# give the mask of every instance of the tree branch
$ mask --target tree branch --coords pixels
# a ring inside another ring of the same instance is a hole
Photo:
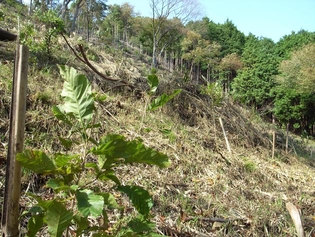
[[[119,85],[118,85],[114,87],[123,86],[128,86],[132,88],[134,88],[134,85],[133,85],[128,82],[124,80],[112,78],[105,75],[97,70],[90,62],[87,57],[85,53],[82,44],[78,45],[81,56],[79,55],[75,49],[71,46],[66,37],[62,34],[62,36],[70,49],[78,59],[86,65],[94,72],[103,79],[110,81],[119,82],[123,84]]]

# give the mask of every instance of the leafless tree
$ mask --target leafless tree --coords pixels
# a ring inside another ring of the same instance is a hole
[[[157,63],[157,56],[162,53],[165,47],[169,42],[165,42],[161,45],[162,41],[166,36],[170,32],[181,24],[185,25],[189,21],[199,16],[200,14],[200,5],[198,0],[150,0],[150,5],[152,12],[153,47],[152,50],[152,68],[156,67]],[[176,23],[170,27],[167,21],[172,18],[177,19]]]

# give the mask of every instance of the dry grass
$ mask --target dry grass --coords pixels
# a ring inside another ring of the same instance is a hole
[[[157,224],[157,232],[173,236],[295,236],[295,229],[285,206],[287,200],[293,203],[301,210],[306,236],[313,236],[315,223],[315,205],[314,190],[315,182],[313,160],[298,157],[293,153],[286,155],[279,148],[275,159],[271,159],[270,130],[266,130],[266,125],[252,120],[251,113],[226,100],[218,106],[212,107],[210,97],[201,94],[197,86],[174,82],[161,85],[160,91],[168,91],[177,87],[183,88],[183,93],[162,109],[149,113],[145,110],[145,97],[137,98],[132,92],[124,90],[107,92],[108,97],[105,102],[97,104],[97,120],[102,124],[96,135],[100,137],[109,133],[118,133],[132,139],[140,137],[146,145],[153,147],[168,155],[172,162],[171,167],[163,170],[142,165],[124,168],[120,168],[118,174],[124,184],[135,184],[143,186],[149,190],[155,201],[152,215]],[[62,84],[54,67],[46,70],[31,70],[30,76],[25,143],[26,148],[39,148],[51,152],[59,150],[57,135],[67,132],[53,117],[50,106],[58,102]],[[94,65],[112,76],[139,83],[139,78],[143,78],[147,72],[143,63],[127,57],[121,54],[115,57],[101,53]],[[0,81],[0,90],[5,91],[1,101],[0,129],[1,133],[0,155],[1,161],[5,162],[5,144],[7,140],[8,115],[6,111],[10,100],[7,81],[2,75]],[[23,182],[22,202],[27,202],[27,197],[24,192],[27,187],[31,187],[34,192],[43,192],[42,187],[44,181],[40,177],[28,176],[34,178]],[[85,69],[97,92],[102,93],[112,85],[97,78]],[[218,118],[223,119],[232,151],[231,155],[227,150]],[[4,166],[1,166],[0,175],[2,191],[4,176]],[[82,69],[85,67],[74,61],[68,62]],[[159,71],[160,74],[167,75],[167,71]],[[106,188],[105,184],[97,184],[102,188]]]

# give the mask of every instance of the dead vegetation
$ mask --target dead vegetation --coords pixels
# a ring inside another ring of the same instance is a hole
[[[96,69],[109,76],[133,83],[137,89],[115,87],[115,85],[97,76],[82,64],[72,58],[68,63],[75,66],[85,72],[93,83],[95,91],[100,94],[106,93],[107,97],[106,101],[97,103],[98,112],[97,119],[102,125],[96,133],[100,136],[110,133],[119,133],[131,139],[140,137],[146,145],[156,148],[170,157],[173,166],[164,170],[153,167],[120,168],[119,175],[123,183],[140,185],[150,190],[155,202],[152,215],[157,225],[157,232],[169,236],[296,236],[295,228],[286,207],[286,201],[295,204],[301,211],[306,236],[315,236],[315,198],[314,190],[315,182],[313,160],[303,158],[292,153],[286,154],[278,148],[276,158],[271,159],[271,129],[266,125],[253,119],[253,113],[241,108],[228,99],[223,99],[220,104],[214,105],[210,96],[202,94],[196,85],[187,82],[177,81],[169,76],[160,87],[159,91],[167,92],[179,88],[183,89],[182,93],[162,109],[149,113],[145,109],[145,93],[139,93],[147,88],[145,77],[148,73],[146,64],[133,58],[128,58],[124,53],[113,56],[100,52],[96,63],[91,60]],[[57,104],[61,86],[57,71],[47,68],[41,71],[31,70],[30,77],[25,143],[26,148],[38,148],[51,152],[59,151],[58,135],[66,132],[53,117],[51,110],[51,104]],[[1,133],[0,160],[5,164],[6,146],[9,122],[8,111],[10,100],[9,79],[2,74],[0,83],[1,99],[0,129]],[[21,201],[22,207],[26,207],[28,200],[26,190],[49,196],[49,190],[42,189],[46,178],[25,173]],[[231,155],[227,150],[218,118],[222,118],[232,150]],[[1,164],[0,177],[0,186],[3,191],[5,166]],[[11,71],[13,64],[1,65],[1,72]],[[133,209],[126,204],[126,210],[132,215]],[[171,74],[166,71],[158,71],[162,75]],[[99,184],[101,189],[106,188],[106,184]],[[116,214],[112,213],[113,220]]]

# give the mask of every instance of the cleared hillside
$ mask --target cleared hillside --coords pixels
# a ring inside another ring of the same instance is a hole
[[[286,155],[282,150],[280,141],[275,158],[271,159],[271,125],[265,123],[254,113],[240,107],[227,97],[214,104],[214,97],[203,93],[201,89],[193,83],[177,79],[181,77],[161,68],[157,73],[161,81],[157,93],[168,92],[181,87],[182,93],[162,108],[153,112],[144,111],[148,98],[145,91],[148,87],[145,77],[149,74],[149,65],[135,56],[131,50],[121,51],[115,48],[105,51],[103,47],[94,46],[90,44],[86,48],[92,64],[101,72],[111,77],[127,81],[135,87],[117,87],[112,83],[101,78],[74,57],[65,44],[64,50],[55,60],[73,66],[87,75],[93,86],[93,90],[99,94],[108,96],[106,100],[97,104],[97,119],[102,126],[96,131],[99,137],[105,134],[116,133],[121,134],[130,139],[141,138],[145,144],[167,154],[172,162],[171,167],[163,170],[153,167],[141,165],[132,167],[120,168],[118,174],[123,183],[140,185],[149,190],[154,199],[153,218],[157,225],[157,232],[169,236],[295,236],[296,231],[285,205],[287,201],[295,204],[301,211],[306,236],[314,235],[315,220],[314,177],[314,162],[311,158],[305,142],[292,141],[290,153]],[[58,135],[67,133],[54,117],[51,111],[52,105],[58,104],[62,85],[56,64],[52,63],[30,68],[28,101],[25,144],[25,148],[38,148],[48,152],[56,152],[61,149],[58,140]],[[4,186],[5,160],[8,136],[11,77],[10,73],[13,68],[12,57],[14,45],[1,44],[1,71],[0,84],[1,98],[0,121],[1,141],[0,148],[1,172],[1,191]],[[43,186],[47,178],[24,172],[21,202],[22,209],[27,209],[30,200],[25,190],[48,198],[50,191]],[[222,118],[232,152],[228,152],[222,130],[218,118]],[[134,216],[134,210],[125,203],[129,214]],[[104,189],[108,188],[106,183],[94,183]],[[23,231],[27,220],[23,220],[22,225]],[[111,213],[111,218],[115,220],[115,213]]]

